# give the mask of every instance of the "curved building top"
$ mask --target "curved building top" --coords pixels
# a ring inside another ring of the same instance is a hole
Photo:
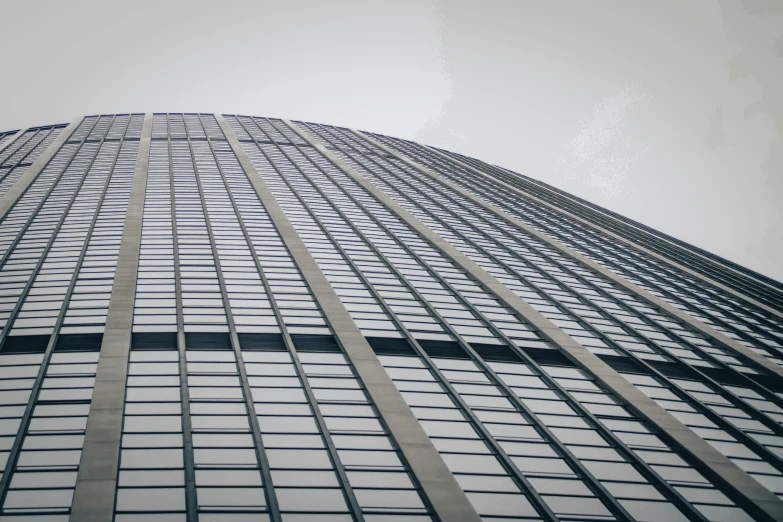
[[[0,132],[0,521],[238,522],[610,521],[767,521],[783,519],[783,291],[779,283],[528,177],[472,158],[405,140],[333,126],[251,116],[158,113],[83,116],[68,124]]]

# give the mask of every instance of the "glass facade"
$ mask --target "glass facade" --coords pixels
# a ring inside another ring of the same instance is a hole
[[[121,522],[215,522],[688,521],[739,522],[783,520],[783,285],[527,177],[471,158],[400,139],[319,124],[237,115],[155,113],[88,116],[74,122],[0,134],[0,522],[116,521]]]

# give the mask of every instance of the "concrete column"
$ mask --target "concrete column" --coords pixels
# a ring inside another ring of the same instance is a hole
[[[152,114],[148,112],[145,116],[121,243],[98,366],[83,448],[70,517],[71,522],[109,522],[113,519],[116,484],[118,472],[126,378],[130,345],[135,292],[152,127]]]
[[[480,519],[463,491],[424,431],[353,320],[279,204],[256,170],[226,121],[221,115],[215,114],[216,118],[236,156],[265,208],[320,305],[341,344],[416,477],[438,516],[443,522],[479,522]]]
[[[621,399],[628,402],[638,414],[667,435],[705,469],[713,479],[721,482],[743,500],[741,506],[756,514],[774,520],[783,520],[783,502],[678,420],[639,390],[603,361],[576,341],[464,254],[420,221],[372,183],[355,171],[317,141],[290,122],[286,122],[294,130],[383,204],[399,218],[434,246],[439,249],[477,281],[493,293],[510,308],[523,317],[563,350],[573,361],[593,374],[609,390]],[[559,249],[572,256],[570,250],[541,234],[463,189],[423,167],[397,154],[389,148],[375,140],[361,134],[375,145],[427,175],[442,182],[458,192]]]
[[[41,171],[49,162],[62,145],[66,142],[82,121],[83,117],[80,116],[71,122],[46,149],[39,157],[16,182],[0,200],[0,221],[4,218],[12,206],[18,198],[29,186],[36,178]]]

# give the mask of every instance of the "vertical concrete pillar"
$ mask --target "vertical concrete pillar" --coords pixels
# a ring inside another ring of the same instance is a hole
[[[135,292],[152,127],[152,113],[145,114],[140,143],[120,248],[115,276],[97,370],[95,383],[70,518],[71,522],[110,522],[113,518],[123,418],[123,411]]]

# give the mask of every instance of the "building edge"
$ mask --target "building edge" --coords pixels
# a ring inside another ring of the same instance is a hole
[[[783,502],[735,464],[660,406],[607,364],[572,338],[481,267],[421,222],[365,178],[342,163],[326,148],[310,139],[309,141],[389,209],[501,300],[544,333],[567,353],[573,361],[593,374],[607,388],[631,405],[647,421],[659,429],[677,444],[715,478],[741,498],[743,507],[750,508],[754,515],[764,517],[770,520],[783,520]],[[353,131],[389,154],[465,196],[504,219],[541,239],[562,252],[581,261],[581,256],[570,249],[522,223],[467,191],[405,157],[364,133]],[[641,289],[627,282],[634,294],[639,294]],[[603,268],[591,262],[590,267],[603,272]],[[620,277],[612,273],[614,279]],[[286,122],[295,129],[294,124]]]
[[[594,229],[628,246],[636,249],[691,276],[699,279],[731,295],[778,317],[783,319],[783,313],[756,300],[752,297],[731,288],[675,261],[653,251],[633,241],[606,229],[598,224],[576,215],[562,208],[556,206],[530,193],[496,178],[492,179],[512,192],[518,193],[538,204],[553,210]],[[422,145],[427,149],[440,157],[458,164],[464,168],[468,169],[481,176],[487,176],[487,174],[472,166],[447,155],[433,147]],[[757,283],[764,285],[775,291],[780,290],[754,278]],[[360,131],[356,131],[364,137],[369,138],[367,134]],[[605,215],[612,219],[616,219],[611,216]],[[733,271],[730,267],[724,267]]]

